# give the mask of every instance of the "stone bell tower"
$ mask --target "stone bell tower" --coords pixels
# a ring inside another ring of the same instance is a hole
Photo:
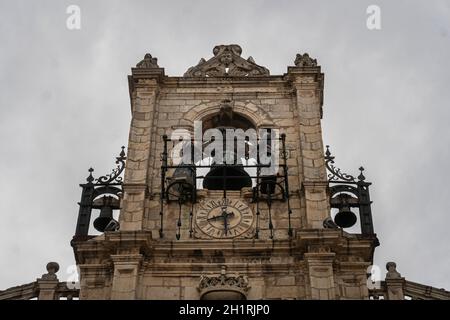
[[[77,263],[80,268],[80,299],[369,299],[366,270],[373,263],[373,254],[378,241],[373,229],[368,185],[362,171],[358,178],[343,173],[334,166],[334,158],[328,150],[324,152],[321,127],[324,81],[320,66],[307,54],[299,54],[283,75],[270,75],[269,70],[257,64],[253,58],[244,59],[239,45],[217,45],[210,60],[202,59],[181,77],[167,75],[149,53],[137,64],[128,77],[132,116],[126,157],[124,151],[117,159],[118,166],[111,174],[95,179],[92,171],[83,189],[76,234],[72,242]],[[88,235],[91,214],[97,208],[100,212],[93,225],[103,234],[96,236]],[[231,130],[254,134],[230,139],[226,132]],[[220,141],[232,148],[212,149],[212,143]],[[361,229],[356,233],[345,232],[359,220]],[[120,211],[118,221],[113,219],[113,211]],[[269,155],[269,161],[263,162],[261,154]],[[340,210],[334,218],[331,213],[333,209]],[[276,163],[275,171],[265,170]]]
[[[33,282],[0,291],[0,299],[154,299],[191,300],[332,299],[428,299],[450,300],[450,292],[406,280],[398,271],[395,262],[387,262],[385,280],[381,281],[381,271],[372,266],[374,251],[379,243],[373,227],[369,186],[361,166],[358,176],[345,173],[338,168],[328,146],[324,146],[321,128],[324,76],[318,63],[307,54],[298,54],[284,75],[270,75],[268,69],[257,64],[252,57],[244,59],[239,45],[218,45],[213,50],[213,58],[201,60],[181,77],[168,76],[149,53],[133,68],[128,78],[132,117],[127,151],[124,146],[116,159],[116,166],[109,174],[97,176],[92,167],[82,189],[75,235],[71,241],[80,275],[80,283],[58,280],[59,265],[55,262],[47,263],[47,272]]]

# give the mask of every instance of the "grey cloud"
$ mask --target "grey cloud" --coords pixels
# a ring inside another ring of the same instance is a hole
[[[97,175],[108,172],[119,149],[127,141],[130,110],[126,76],[132,66],[148,52],[159,58],[159,63],[169,75],[180,75],[202,57],[210,57],[213,46],[222,43],[238,43],[244,48],[243,56],[252,55],[257,63],[268,67],[272,74],[283,74],[299,52],[308,52],[319,61],[325,73],[324,142],[331,144],[339,166],[353,174],[361,164],[366,168],[367,178],[373,181],[374,223],[382,245],[376,250],[376,263],[382,266],[389,260],[397,260],[399,272],[410,280],[450,289],[450,280],[445,276],[450,266],[448,216],[450,144],[449,109],[450,5],[445,1],[320,1],[191,1],[76,1],[82,11],[82,30],[70,31],[65,28],[66,8],[73,1],[0,1],[0,159],[1,177],[0,184],[2,221],[0,228],[0,289],[34,280],[42,274],[48,261],[55,260],[61,263],[60,278],[65,278],[64,269],[75,262],[69,242],[74,231],[80,190],[78,184],[86,177],[88,167],[95,166]],[[378,4],[382,11],[382,31],[368,31],[365,25],[366,11],[368,4]]]

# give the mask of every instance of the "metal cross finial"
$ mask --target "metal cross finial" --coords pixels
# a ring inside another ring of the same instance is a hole
[[[326,157],[330,157],[331,155],[331,153],[329,149],[330,146],[328,145],[326,145],[326,152],[325,153]]]
[[[93,167],[89,168],[88,173],[89,171],[89,175],[86,179],[86,180],[88,183],[92,183],[94,180],[94,176],[93,178],[92,172],[95,170],[92,168]]]
[[[118,155],[122,158],[125,157],[125,150],[124,152],[125,146],[122,146],[121,149],[122,149],[120,155]]]
[[[365,168],[361,166],[359,169],[360,171],[360,175],[358,177],[359,181],[364,181],[366,178],[363,173],[364,169]]]

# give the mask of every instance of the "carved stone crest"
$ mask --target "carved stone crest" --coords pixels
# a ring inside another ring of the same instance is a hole
[[[146,55],[145,53],[144,59],[137,63],[136,68],[159,68],[159,67],[157,63],[157,58],[154,58],[150,55],[152,54],[147,53]]]
[[[198,288],[200,292],[202,299],[207,300],[228,299],[232,298],[236,300],[245,299],[247,292],[250,288],[248,280],[246,276],[238,275],[226,275],[226,267],[222,266],[220,275],[213,276],[201,275],[200,282]]]
[[[246,60],[241,57],[242,49],[239,45],[233,44],[231,45],[219,45],[213,48],[214,57],[213,57],[207,61],[202,58],[197,65],[190,68],[187,71],[184,75],[184,77],[212,77],[235,76],[239,77],[250,76],[269,76],[269,70],[262,66],[257,65],[252,57],[250,57]]]
[[[297,67],[313,67],[317,66],[317,60],[310,57],[308,53],[304,53],[303,55],[301,54],[297,54],[296,57],[295,62],[294,62]]]

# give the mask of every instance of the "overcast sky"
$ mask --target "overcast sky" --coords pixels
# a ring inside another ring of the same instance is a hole
[[[325,75],[323,134],[324,142],[331,145],[338,166],[354,175],[361,164],[366,168],[366,176],[373,184],[371,191],[375,229],[382,245],[376,249],[375,261],[382,269],[384,279],[386,261],[396,261],[399,272],[409,280],[450,290],[450,236],[449,189],[450,139],[450,1],[444,1],[203,1],[0,1],[0,239],[0,289],[33,281],[44,273],[47,261],[57,261],[61,264],[60,279],[67,279],[65,271],[74,261],[70,240],[74,232],[81,189],[78,184],[84,182],[89,167],[93,166],[97,175],[109,173],[121,145],[127,145],[130,111],[127,78],[131,68],[148,52],[155,56],[167,75],[180,76],[202,57],[211,58],[214,45],[236,43],[242,46],[244,58],[250,55],[274,74],[284,74],[297,53],[307,52],[319,62]],[[76,3],[81,9],[81,30],[66,29],[66,7]],[[368,30],[366,9],[371,3],[381,7],[381,30]]]

